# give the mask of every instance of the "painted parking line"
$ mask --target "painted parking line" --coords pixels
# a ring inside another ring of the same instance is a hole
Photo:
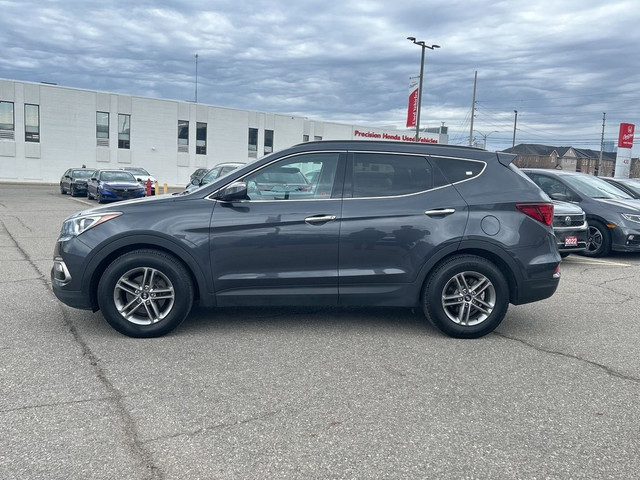
[[[94,205],[90,201],[77,198],[71,198],[71,200],[81,203],[85,204],[86,205]]]
[[[574,256],[563,259],[563,262],[585,264],[593,265],[614,266],[621,266],[628,267],[632,265],[628,264],[609,260],[593,259],[581,257],[572,257]]]

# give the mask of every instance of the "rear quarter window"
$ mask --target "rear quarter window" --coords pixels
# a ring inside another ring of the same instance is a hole
[[[480,175],[486,167],[486,163],[482,161],[469,160],[456,158],[442,157],[430,157],[430,160],[438,166],[446,178],[449,183],[456,183],[474,178]]]

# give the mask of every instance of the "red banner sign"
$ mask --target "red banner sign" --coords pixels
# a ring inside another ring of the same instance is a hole
[[[419,77],[410,77],[409,94],[409,98],[407,118],[406,127],[415,127],[417,122],[418,102],[418,85]]]
[[[635,126],[634,124],[625,123],[621,123],[619,131],[618,146],[620,148],[627,148],[631,149],[633,147],[633,143]]]

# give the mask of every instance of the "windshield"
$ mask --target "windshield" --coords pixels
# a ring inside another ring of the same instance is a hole
[[[73,170],[72,173],[72,177],[77,178],[90,178],[90,177],[93,172],[92,170]]]
[[[99,179],[102,181],[112,181],[133,182],[137,182],[133,176],[130,172],[126,171],[106,171],[100,173]]]
[[[593,198],[616,199],[631,199],[632,197],[605,181],[591,175],[577,176],[568,175],[563,177],[567,183],[581,194]]]
[[[150,175],[145,169],[141,168],[127,168],[126,171],[130,172],[134,175],[139,175],[150,176]]]

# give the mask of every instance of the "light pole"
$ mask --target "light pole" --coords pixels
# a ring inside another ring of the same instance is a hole
[[[483,134],[481,131],[475,130],[483,139],[483,149],[487,150],[486,149],[487,145],[487,137],[493,133],[498,133],[498,131],[492,131],[486,134]]]
[[[417,45],[421,46],[421,62],[418,98],[417,114],[416,127],[415,142],[419,141],[420,114],[421,109],[423,81],[424,71],[425,49],[427,48],[433,50],[441,47],[438,45],[426,45],[424,41],[416,41],[416,37],[407,37],[407,39]]]
[[[198,91],[198,53],[195,53],[194,58],[195,56],[195,103],[197,103]]]

